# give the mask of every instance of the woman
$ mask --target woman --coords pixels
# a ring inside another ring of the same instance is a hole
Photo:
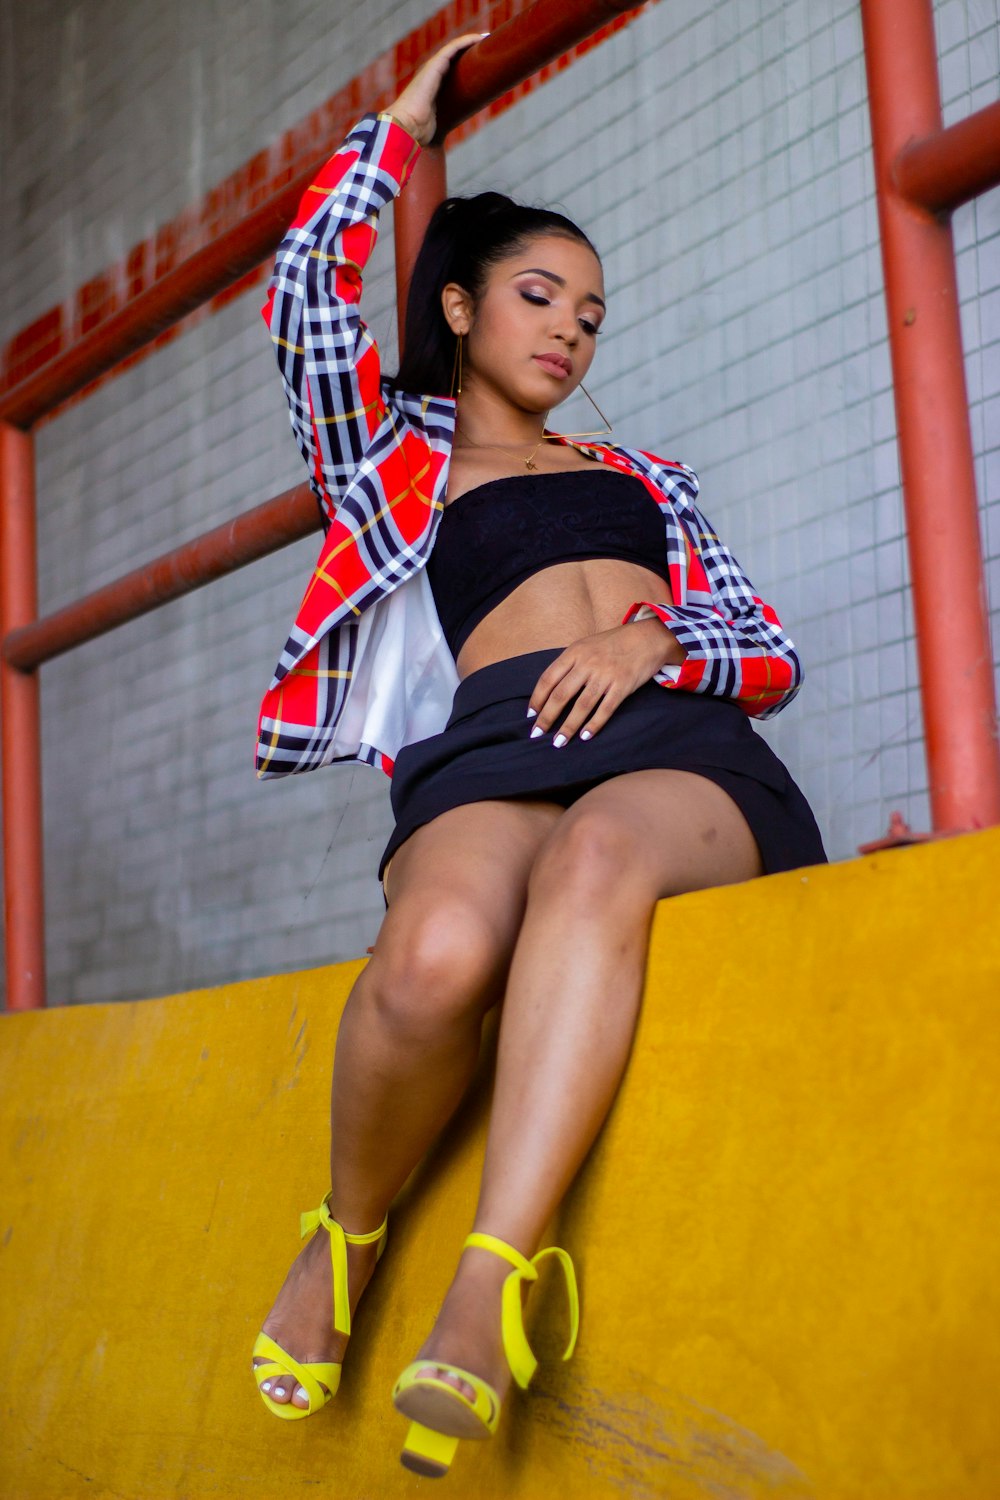
[[[475,1223],[432,1333],[396,1385],[395,1405],[412,1420],[402,1462],[424,1474],[444,1474],[458,1438],[490,1435],[512,1377],[526,1386],[535,1366],[521,1326],[522,1290],[536,1275],[537,1243],[606,1116],[624,1069],[639,1010],[650,921],[660,898],[824,859],[820,836],[802,795],[748,721],[786,705],[800,682],[795,650],[693,503],[698,483],[687,467],[628,448],[547,432],[545,416],[587,376],[606,311],[600,259],[582,231],[563,217],[490,194],[444,203],[434,215],[411,282],[404,358],[395,382],[381,378],[376,347],[358,315],[362,268],[375,240],[377,210],[402,189],[419,148],[433,137],[436,95],[453,55],[479,38],[462,36],[433,55],[385,114],[363,116],[309,193],[280,250],[266,310],[299,439],[328,528],[318,564],[261,712],[259,775],[284,775],[348,756],[389,770],[396,826],[381,863],[388,909],[370,960],[350,995],[339,1030],[332,1095],[332,1192],[302,1226],[316,1232],[295,1261],[254,1350],[257,1382],[269,1410],[285,1418],[312,1415],[336,1392],[354,1310],[385,1244],[387,1207],[457,1106],[477,1061],[484,1014],[503,998],[494,1101]],[[553,1249],[565,1272],[576,1328],[573,1263]],[[553,1101],[577,1100],[570,1116]]]

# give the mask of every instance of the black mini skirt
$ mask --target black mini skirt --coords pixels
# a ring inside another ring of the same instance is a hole
[[[592,788],[614,776],[645,769],[674,769],[700,774],[720,786],[739,807],[758,844],[765,874],[826,861],[821,835],[808,803],[781,761],[753,728],[747,715],[732,701],[665,688],[651,680],[626,698],[603,728],[588,742],[575,737],[556,751],[551,742],[559,727],[533,741],[526,706],[540,675],[563,648],[555,648],[504,659],[473,672],[458,685],[447,725],[441,733],[403,747],[394,765],[390,794],[396,824],[380,860],[380,881],[393,854],[415,830],[451,808],[484,800],[520,797],[551,801],[567,807]]]

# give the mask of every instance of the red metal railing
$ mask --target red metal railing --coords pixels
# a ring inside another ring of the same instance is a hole
[[[893,353],[935,827],[970,828],[1000,821],[1000,787],[969,426],[960,348],[950,233],[935,217],[1000,180],[996,130],[998,105],[942,132],[930,0],[862,0]],[[39,369],[0,400],[0,678],[3,719],[3,797],[9,1009],[44,1005],[44,956],[38,667],[42,662],[315,530],[319,523],[311,492],[303,484],[40,621],[36,617],[32,423],[266,258],[277,243],[319,161],[275,196],[101,325],[94,334]],[[410,270],[429,215],[446,192],[443,139],[447,132],[598,29],[638,7],[620,0],[538,0],[459,59],[441,95],[439,139],[423,152],[395,212],[398,306],[401,333]],[[941,453],[948,476],[948,526],[941,522]],[[931,607],[934,593],[949,600],[946,612]]]
[[[1000,779],[992,657],[983,568],[953,241],[947,213],[971,195],[1000,181],[1000,105],[994,105],[946,131],[942,124],[932,0],[861,0],[899,449],[905,504],[933,825],[940,831],[972,829],[1000,822]]]

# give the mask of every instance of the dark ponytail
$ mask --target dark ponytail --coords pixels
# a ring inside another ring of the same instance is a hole
[[[497,192],[489,191],[470,197],[452,197],[442,201],[432,216],[414,266],[408,294],[403,353],[398,373],[389,383],[404,391],[432,395],[450,394],[457,336],[448,327],[441,304],[442,289],[452,281],[465,289],[476,304],[484,291],[490,268],[517,252],[534,236],[552,234],[582,242],[598,255],[586,234],[568,218],[554,211],[522,205]]]

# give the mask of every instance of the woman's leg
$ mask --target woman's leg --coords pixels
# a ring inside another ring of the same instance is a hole
[[[390,903],[370,960],[353,987],[338,1032],[331,1104],[331,1211],[349,1233],[364,1233],[379,1225],[391,1201],[457,1106],[477,1063],[484,1014],[500,997],[525,905],[528,878],[536,852],[563,809],[553,804],[518,800],[477,803],[449,811],[417,831],[398,850],[392,862]],[[327,1235],[318,1233],[299,1253],[263,1329],[299,1360],[342,1360],[347,1339],[331,1331],[331,1270]],[[354,1307],[375,1266],[376,1246],[348,1246],[349,1296]],[[292,1380],[272,1384],[271,1399],[308,1405],[306,1395]]]
[[[735,803],[713,783],[690,773],[652,770],[623,775],[600,785],[576,802],[555,825],[540,850],[531,873],[526,911],[509,971],[499,1042],[496,1085],[475,1229],[501,1237],[530,1257],[603,1122],[624,1072],[641,1000],[651,918],[658,899],[682,892],[744,880],[762,873],[757,845]],[[420,1354],[464,1367],[491,1381],[502,1395],[510,1379],[500,1345],[499,1292],[509,1266],[488,1251],[465,1250],[438,1320]]]

